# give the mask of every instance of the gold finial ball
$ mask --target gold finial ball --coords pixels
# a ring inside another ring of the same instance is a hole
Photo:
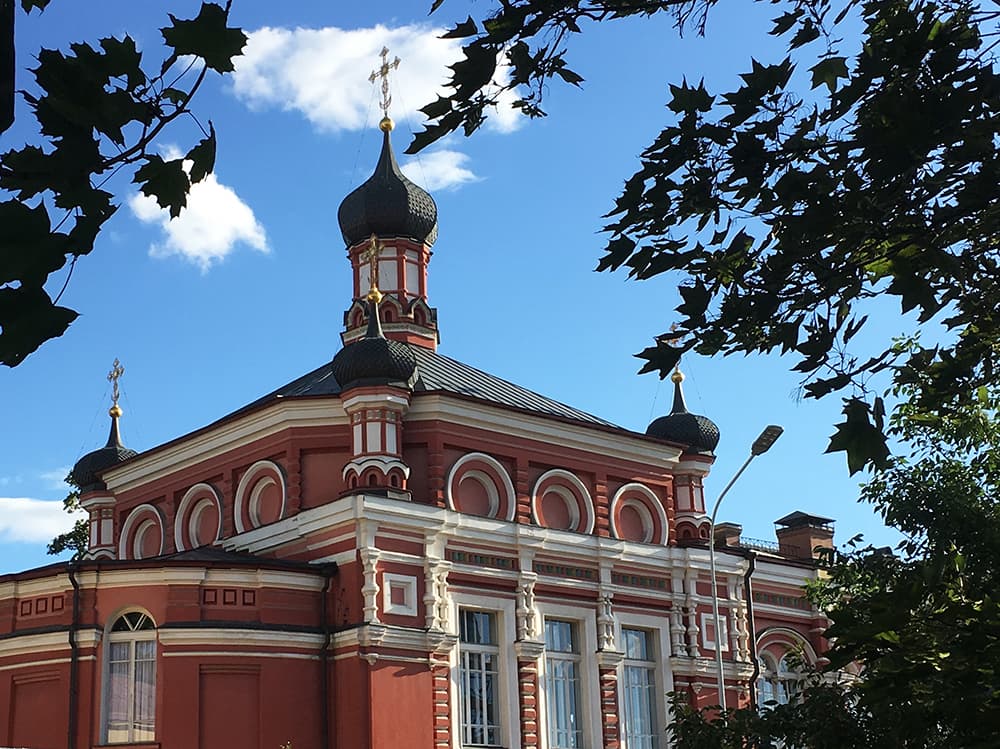
[[[374,287],[367,292],[366,298],[369,302],[380,303],[383,298],[383,294],[379,291],[377,287]]]
[[[116,404],[109,409],[109,415],[113,418],[118,418],[122,416],[123,412],[121,408]]]
[[[388,116],[384,116],[379,123],[379,129],[384,132],[391,132],[394,128],[394,123],[392,119]]]
[[[685,378],[684,374],[680,370],[678,366],[670,377],[671,381],[676,384],[680,384]]]

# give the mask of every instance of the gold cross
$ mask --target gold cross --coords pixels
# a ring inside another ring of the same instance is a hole
[[[397,55],[391,63],[388,59],[389,51],[387,47],[383,47],[380,53],[382,60],[381,66],[370,74],[369,81],[374,84],[377,78],[381,78],[381,92],[382,96],[381,107],[384,117],[388,118],[388,112],[391,102],[391,98],[389,94],[389,77],[391,69],[397,69],[400,63],[400,59]]]
[[[378,288],[379,264],[379,260],[382,248],[379,243],[374,232],[369,239],[369,248],[360,255],[361,259],[369,262],[370,276],[370,288],[366,296],[369,301],[380,302],[382,298],[382,295]]]
[[[113,363],[113,367],[107,376],[108,381],[112,383],[113,387],[112,400],[113,398],[113,407],[117,407],[119,398],[119,380],[123,375],[125,371],[118,358],[116,358]]]

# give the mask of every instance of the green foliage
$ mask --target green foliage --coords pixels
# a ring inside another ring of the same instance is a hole
[[[73,551],[72,560],[80,559],[87,550],[89,543],[89,521],[85,518],[78,518],[71,530],[56,536],[47,546],[47,553],[53,555],[61,554],[67,551]],[[69,513],[77,513],[81,508],[79,502],[79,491],[70,473],[65,482],[74,487],[63,501],[63,509]]]
[[[907,458],[894,458],[884,470],[876,471],[863,490],[863,500],[872,504],[889,524],[903,532],[907,539],[896,549],[857,548],[858,540],[850,542],[848,552],[832,554],[826,576],[808,590],[813,602],[827,611],[833,623],[825,634],[832,642],[825,671],[809,674],[801,703],[758,714],[753,710],[734,710],[722,716],[681,706],[676,709],[672,729],[682,749],[709,747],[776,747],[778,742],[800,747],[870,747],[874,749],[982,749],[995,746],[1000,726],[1000,543],[1000,402],[996,388],[979,390],[973,403],[956,398],[936,411],[925,411],[913,404],[913,386],[896,393],[906,402],[887,429],[893,437],[905,439],[911,450]],[[836,673],[854,664],[864,664],[862,679],[834,681]]]
[[[670,121],[641,156],[641,168],[628,180],[608,216],[608,242],[598,270],[626,269],[637,280],[670,273],[680,286],[677,326],[640,354],[645,372],[669,373],[683,352],[718,354],[779,352],[793,357],[808,398],[846,390],[844,423],[838,425],[830,447],[847,453],[850,471],[889,465],[881,405],[870,378],[881,374],[900,386],[916,371],[924,373],[913,398],[928,410],[955,397],[971,398],[980,386],[991,384],[1000,363],[1000,156],[1000,80],[993,55],[1000,11],[969,0],[774,0],[772,35],[785,40],[786,57],[772,62],[752,60],[734,90],[713,93],[701,82],[681,81],[670,86]],[[452,95],[423,109],[432,121],[410,146],[412,152],[457,129],[476,131],[504,87],[521,95],[515,105],[528,116],[539,117],[546,83],[567,71],[567,45],[585,22],[668,13],[678,25],[702,29],[714,0],[645,2],[509,0],[454,28],[451,35],[467,39],[464,59],[452,68]],[[874,298],[894,301],[901,313],[912,312],[909,331],[935,321],[942,331],[938,345],[898,347],[890,341],[858,343]],[[498,59],[505,59],[514,72],[507,87],[490,84]]]
[[[205,136],[180,159],[165,159],[149,150],[167,126],[185,115],[195,120],[189,104],[210,69],[223,73],[233,70],[233,58],[241,53],[247,38],[240,29],[228,26],[229,4],[202,3],[197,16],[188,20],[169,15],[170,24],[161,30],[167,50],[166,59],[150,68],[130,36],[102,38],[95,46],[85,42],[71,44],[68,51],[43,49],[37,55],[33,89],[22,93],[34,114],[43,143],[14,148],[0,155],[0,281],[0,363],[14,367],[45,341],[63,334],[78,313],[57,304],[44,286],[69,264],[63,289],[77,259],[91,252],[101,228],[115,213],[114,195],[101,188],[121,169],[133,169],[133,181],[175,218],[185,206],[190,185],[204,179],[215,165],[216,137],[213,126],[200,127]],[[44,10],[48,0],[21,0],[23,11]]]

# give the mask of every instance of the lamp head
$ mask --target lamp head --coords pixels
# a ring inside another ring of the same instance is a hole
[[[768,425],[756,439],[751,446],[751,455],[757,456],[767,452],[778,438],[783,432],[783,427],[776,425]]]

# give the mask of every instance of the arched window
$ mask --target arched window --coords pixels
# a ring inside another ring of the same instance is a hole
[[[795,701],[799,692],[800,672],[791,660],[787,651],[779,660],[775,660],[770,654],[759,655],[760,673],[757,684],[757,698],[758,706],[762,709],[768,709],[777,705],[788,704]]]
[[[156,633],[154,621],[145,613],[134,611],[122,615],[112,625],[106,644],[106,674],[104,696],[104,743],[135,743],[155,740],[156,650]]]

